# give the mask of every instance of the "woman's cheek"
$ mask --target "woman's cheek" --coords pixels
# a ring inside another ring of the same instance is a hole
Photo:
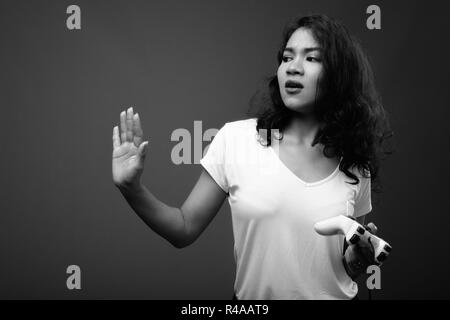
[[[282,66],[280,66],[277,70],[277,78],[279,83],[280,83],[282,72]]]

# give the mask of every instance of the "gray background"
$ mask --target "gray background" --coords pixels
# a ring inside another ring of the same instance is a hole
[[[234,278],[233,241],[229,206],[226,202],[213,222],[192,246],[179,251],[155,234],[137,217],[113,184],[111,177],[112,127],[118,123],[120,111],[131,105],[141,115],[145,136],[151,140],[144,175],[145,184],[159,199],[172,206],[181,206],[198,178],[201,168],[199,164],[177,166],[171,162],[171,150],[177,143],[169,139],[176,128],[187,128],[193,135],[195,119],[203,121],[203,130],[220,127],[226,122],[245,118],[249,99],[263,78],[275,72],[277,52],[284,24],[297,14],[325,13],[341,20],[362,42],[372,61],[377,84],[394,128],[396,153],[383,163],[384,194],[373,199],[374,210],[370,218],[380,227],[380,235],[392,243],[394,251],[382,270],[382,290],[373,293],[376,299],[448,298],[450,259],[448,248],[449,210],[448,91],[448,17],[450,9],[446,1],[289,1],[285,0],[215,1],[2,1],[0,5],[0,94],[1,116],[0,298],[65,299],[91,298],[194,299],[231,299]],[[82,291],[69,291],[66,287],[66,267],[71,264],[80,265],[82,272]],[[66,9],[71,3],[81,6],[82,31],[69,31],[66,27]],[[366,29],[366,7],[372,4],[381,6],[382,31]],[[361,286],[361,296],[368,294]]]

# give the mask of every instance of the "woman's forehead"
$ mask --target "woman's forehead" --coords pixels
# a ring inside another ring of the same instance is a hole
[[[298,50],[300,50],[306,48],[316,48],[320,47],[316,40],[315,39],[313,33],[308,29],[304,28],[300,28],[296,30],[293,33],[290,37],[286,45],[286,48],[294,48]]]

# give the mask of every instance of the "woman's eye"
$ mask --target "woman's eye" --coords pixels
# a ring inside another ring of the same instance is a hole
[[[310,61],[314,61],[319,62],[322,61],[318,58],[312,57],[308,57],[307,60]]]
[[[287,62],[289,58],[290,60],[291,58],[292,57],[285,56],[282,58],[282,61]]]

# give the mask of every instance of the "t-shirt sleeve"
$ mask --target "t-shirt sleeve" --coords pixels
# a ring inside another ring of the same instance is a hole
[[[227,180],[226,161],[227,137],[226,133],[227,125],[226,123],[217,133],[214,137],[212,141],[208,146],[203,157],[200,161],[200,163],[210,175],[219,186],[227,193],[229,192],[228,179]]]
[[[371,197],[371,180],[370,173],[368,178],[362,177],[364,176],[359,176],[360,182],[358,186],[358,191],[355,200],[354,217],[359,217],[368,214],[372,210]]]

